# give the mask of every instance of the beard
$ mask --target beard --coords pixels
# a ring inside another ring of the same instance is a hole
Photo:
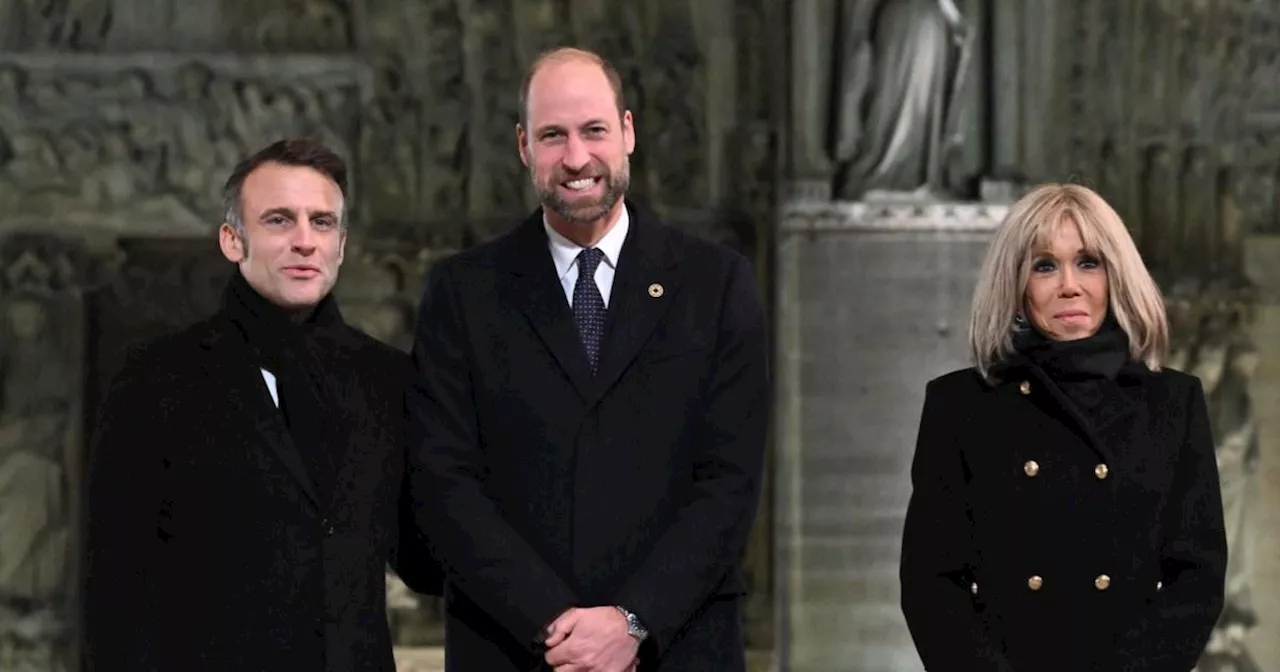
[[[624,157],[617,170],[612,170],[602,162],[596,159],[574,175],[558,168],[547,180],[539,180],[537,174],[530,171],[541,204],[555,213],[569,224],[584,225],[597,221],[608,213],[625,194],[629,188],[629,159]],[[580,199],[570,202],[559,192],[558,186],[565,182],[589,177],[599,178],[604,188],[598,199]]]

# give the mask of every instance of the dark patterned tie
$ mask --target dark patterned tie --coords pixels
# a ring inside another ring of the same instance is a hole
[[[602,251],[592,248],[583,250],[578,257],[578,275],[574,290],[572,308],[574,321],[589,361],[592,375],[597,371],[600,344],[603,335],[606,310],[603,299],[595,280],[595,272],[604,255]]]

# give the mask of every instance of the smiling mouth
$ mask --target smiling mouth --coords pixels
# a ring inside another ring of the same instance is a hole
[[[597,177],[590,177],[582,178],[561,183],[562,186],[571,191],[580,191],[585,190],[593,186],[600,181],[600,177],[596,176]]]

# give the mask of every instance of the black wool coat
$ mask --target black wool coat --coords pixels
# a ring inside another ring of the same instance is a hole
[[[335,328],[325,346],[340,396],[334,409],[344,430],[333,444],[346,447],[337,460],[337,479],[328,497],[319,494],[243,338],[223,312],[182,331],[136,347],[113,383],[100,413],[90,456],[85,624],[87,668],[93,670],[273,671],[278,670],[395,670],[385,604],[385,570],[389,560],[408,585],[418,592],[440,594],[443,580],[421,534],[415,529],[403,482],[406,471],[404,397],[409,357],[343,324]]]
[[[1119,376],[1121,403],[1097,421],[1088,421],[1041,369],[1027,362],[1016,363],[992,386],[971,369],[951,373],[928,383],[911,475],[913,489],[905,524],[901,561],[901,605],[916,646],[928,671],[1135,671],[1188,672],[1195,664],[1223,607],[1227,552],[1218,474],[1203,389],[1197,378],[1169,369],[1156,372],[1130,366]]]
[[[751,267],[744,257],[726,248],[688,236],[629,204],[631,221],[613,282],[598,373],[592,375],[551,256],[539,211],[507,236],[435,264],[424,296],[414,350],[418,378],[410,397],[414,443],[411,479],[422,507],[420,521],[446,572],[446,663],[448,671],[523,672],[544,669],[543,629],[567,608],[621,605],[637,615],[652,634],[640,650],[641,672],[700,670],[731,672],[745,667],[741,625],[742,555],[759,496],[769,405],[765,324]]]

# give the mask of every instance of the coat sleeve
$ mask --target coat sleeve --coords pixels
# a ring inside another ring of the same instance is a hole
[[[987,638],[985,628],[979,620],[971,590],[973,572],[972,509],[968,500],[968,478],[955,437],[961,417],[955,410],[955,400],[943,400],[937,380],[928,384],[911,471],[912,492],[906,514],[900,564],[901,607],[915,645],[926,670],[1007,671],[1012,669],[1003,655]]]
[[[1172,489],[1167,498],[1161,548],[1161,587],[1136,624],[1121,640],[1118,652],[1126,670],[1190,670],[1197,664],[1224,606],[1227,545],[1216,454],[1203,387],[1198,381],[1193,385],[1187,407],[1187,434],[1179,456]]]
[[[766,329],[752,270],[745,258],[737,257],[723,301],[715,363],[706,390],[704,413],[694,431],[693,491],[674,520],[617,595],[615,603],[635,613],[650,632],[651,643],[659,656],[741,559],[758,504],[770,404]]]
[[[389,564],[399,578],[413,591],[425,595],[442,596],[444,577],[440,565],[433,555],[426,537],[416,519],[414,501],[407,467],[397,503],[396,518],[392,532],[394,541],[391,546]]]
[[[409,589],[422,595],[443,596],[443,572],[429,545],[425,534],[416,521],[413,490],[410,477],[411,449],[408,397],[409,387],[414,377],[411,358],[396,349],[393,354],[393,363],[387,371],[400,384],[396,389],[401,404],[396,409],[402,412],[396,416],[396,436],[398,453],[404,461],[394,520],[390,532],[392,540],[388,564]]]
[[[410,472],[414,517],[444,570],[446,579],[532,652],[540,651],[550,622],[579,601],[566,583],[509,524],[485,490],[486,458],[480,442],[464,321],[451,279],[450,260],[433,265],[421,305],[412,353],[415,371],[408,397],[411,445]]]
[[[86,501],[87,506],[84,599],[85,657],[88,670],[153,670],[162,667],[158,653],[164,642],[154,641],[158,624],[151,575],[166,535],[163,501],[169,466],[158,451],[163,441],[156,433],[161,417],[163,383],[148,378],[145,353],[132,348],[126,364],[114,379],[101,406],[90,445]]]

